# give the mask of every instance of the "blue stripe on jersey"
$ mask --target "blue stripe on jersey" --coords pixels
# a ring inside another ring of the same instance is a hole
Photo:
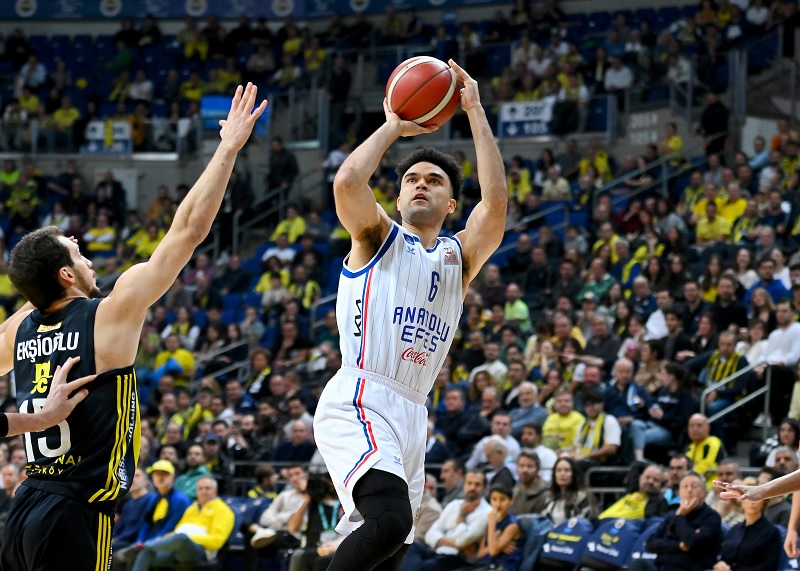
[[[452,238],[452,239],[456,244],[459,248],[460,254],[461,252],[462,262],[463,260],[463,253],[462,246],[459,239],[454,235]]]
[[[378,263],[383,256],[389,249],[397,235],[399,227],[393,223],[391,231],[384,242],[382,246],[374,258],[363,268],[355,272],[351,271],[344,264],[342,270],[342,275],[349,278],[353,278],[361,276]]]

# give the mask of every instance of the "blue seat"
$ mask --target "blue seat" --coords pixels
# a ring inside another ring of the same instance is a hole
[[[643,21],[649,21],[653,26],[657,19],[657,14],[655,9],[651,8],[643,8],[635,11],[632,17],[631,24],[637,26]]]
[[[546,534],[552,527],[552,523],[550,519],[545,516],[534,514],[525,514],[518,517],[520,524],[526,535],[526,539],[523,551],[523,559],[518,571],[533,571],[542,549]]]
[[[251,292],[244,295],[244,303],[245,307],[254,307],[259,308],[261,304],[261,300],[262,296],[258,293]]]
[[[208,321],[207,315],[205,311],[200,310],[192,313],[192,318],[195,324],[201,328],[205,327]]]
[[[608,97],[595,97],[590,100],[588,107],[586,130],[590,132],[605,132],[608,128]]]
[[[244,315],[244,311],[237,309],[227,309],[222,311],[221,318],[222,322],[226,325],[237,323],[243,319]]]
[[[237,310],[241,308],[242,302],[242,295],[237,293],[227,294],[223,296],[223,310]]]
[[[609,28],[611,21],[611,15],[607,12],[594,12],[589,15],[587,22],[587,31],[593,34],[605,32]]]
[[[259,275],[262,273],[262,269],[260,256],[256,255],[242,262],[242,270],[251,275]]]

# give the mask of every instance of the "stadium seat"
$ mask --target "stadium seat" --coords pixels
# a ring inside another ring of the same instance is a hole
[[[605,132],[608,128],[608,97],[595,97],[590,100],[589,105],[586,129],[589,132]]]
[[[655,531],[664,519],[659,517],[655,517],[647,520],[631,551],[631,561],[639,559],[654,563],[656,555],[645,550],[645,545],[646,541]]]
[[[244,307],[254,307],[259,308],[261,304],[261,299],[262,297],[260,293],[251,292],[244,295]]]
[[[604,33],[609,27],[612,20],[611,15],[607,12],[593,12],[588,17],[586,29],[587,33],[593,34]]]
[[[610,571],[626,567],[629,563],[634,545],[642,530],[645,520],[641,519],[634,520],[626,519],[609,518],[600,521],[599,525],[590,536],[587,542],[587,546],[582,557],[581,565],[589,567],[596,571]]]
[[[205,311],[199,310],[201,311],[196,311],[192,313],[192,318],[195,324],[202,328],[206,326],[207,322],[207,315]]]
[[[241,294],[234,293],[232,294],[227,294],[223,296],[223,310],[237,310],[241,308],[243,299]]]
[[[520,524],[526,535],[526,539],[523,551],[523,558],[518,571],[533,571],[535,567],[542,550],[547,532],[552,528],[552,523],[550,519],[545,516],[534,514],[523,514],[518,517]]]
[[[590,521],[582,518],[571,518],[547,532],[539,562],[539,569],[572,569],[580,563],[588,539],[593,529]]]

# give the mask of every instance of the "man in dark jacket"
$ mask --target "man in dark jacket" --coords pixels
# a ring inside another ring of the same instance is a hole
[[[287,197],[293,183],[299,172],[299,169],[296,157],[284,147],[283,141],[279,136],[272,139],[271,148],[271,152],[269,162],[269,171],[266,177],[266,190],[270,192],[277,189],[281,189],[284,198]]]
[[[645,543],[646,550],[657,555],[655,566],[643,560],[635,560],[629,569],[632,571],[656,570],[661,571],[701,571],[712,568],[716,562],[722,541],[721,519],[719,514],[703,502],[706,492],[705,480],[695,472],[688,472],[681,481],[679,491],[680,503],[675,512],[671,512]]]

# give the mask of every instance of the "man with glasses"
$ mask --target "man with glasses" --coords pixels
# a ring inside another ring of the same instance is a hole
[[[693,469],[694,465],[690,458],[684,454],[679,453],[672,456],[669,462],[667,474],[667,485],[663,493],[665,499],[670,507],[679,505],[680,501],[679,490],[680,482],[685,474]]]

